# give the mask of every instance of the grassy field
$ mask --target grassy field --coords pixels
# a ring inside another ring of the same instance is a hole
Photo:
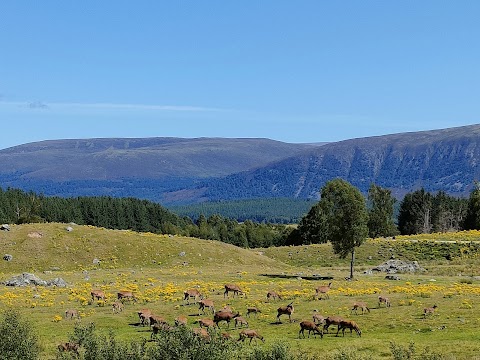
[[[247,250],[212,241],[120,231],[65,224],[31,224],[11,227],[10,232],[0,231],[0,245],[4,253],[13,255],[13,260],[0,262],[0,281],[23,272],[31,272],[45,280],[61,277],[70,285],[66,288],[0,287],[0,309],[15,307],[30,320],[37,330],[43,349],[43,359],[54,358],[57,344],[67,340],[76,322],[62,318],[66,309],[74,308],[80,311],[82,324],[95,323],[98,330],[107,334],[111,329],[119,339],[128,340],[151,336],[148,327],[139,326],[136,311],[141,308],[149,308],[171,321],[178,315],[187,315],[190,327],[196,327],[195,320],[212,315],[198,315],[198,305],[185,305],[182,300],[183,291],[194,286],[213,301],[218,309],[228,304],[244,315],[247,306],[256,306],[262,310],[261,314],[249,318],[249,327],[258,330],[266,339],[265,347],[277,341],[286,342],[293,348],[321,356],[327,352],[346,349],[359,358],[391,359],[390,341],[406,347],[412,340],[420,354],[427,347],[449,359],[474,359],[480,351],[480,310],[479,306],[480,290],[480,263],[477,250],[480,234],[475,232],[419,237],[370,240],[358,249],[356,281],[345,281],[349,263],[336,257],[328,244],[305,246]],[[348,334],[344,337],[329,333],[322,338],[298,339],[299,321],[311,318],[315,310],[322,315],[339,315],[355,320],[362,330],[362,337]],[[418,274],[400,274],[401,281],[385,281],[384,274],[364,275],[363,271],[392,258],[417,260],[428,271]],[[127,304],[124,312],[114,315],[110,305],[115,299],[117,290],[132,289],[139,297],[138,304]],[[333,276],[329,299],[314,300],[315,287],[329,282],[304,280],[300,276],[313,274]],[[246,293],[246,297],[224,299],[223,285],[230,282],[238,284]],[[293,301],[295,308],[292,324],[285,316],[279,324],[276,320],[276,309]],[[366,301],[372,311],[363,315],[351,314],[353,301]],[[92,288],[103,289],[107,295],[106,303],[89,301]],[[298,278],[280,279],[258,276],[263,273],[297,274]],[[377,300],[379,294],[387,295],[393,304],[390,308],[378,307]],[[284,296],[282,300],[266,302],[267,290],[275,290]],[[423,317],[423,307],[439,306],[433,316]],[[238,331],[231,325],[229,330],[235,337]],[[94,266],[94,259],[101,261]],[[74,230],[66,231],[68,225]]]

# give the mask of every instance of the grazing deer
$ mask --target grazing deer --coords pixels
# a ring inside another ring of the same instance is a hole
[[[199,328],[194,328],[193,331],[194,335],[198,336],[198,337],[207,342],[210,342],[211,338],[209,333],[206,328],[201,327]]]
[[[360,308],[362,311],[362,316],[366,311],[370,312],[370,310],[365,302],[354,302],[353,307],[351,311],[354,311],[356,315],[357,313],[358,308]]]
[[[303,331],[308,330],[308,337],[310,337],[310,334],[313,330],[314,336],[315,338],[317,333],[318,334],[323,338],[323,331],[314,322],[305,320],[300,323],[299,339],[301,333],[305,339],[305,335]]]
[[[320,286],[315,289],[316,291],[316,298],[320,299],[322,295],[322,293],[325,297],[325,299],[329,299],[329,297],[328,293],[331,288],[331,283],[332,285],[331,281],[327,286]]]
[[[219,328],[219,322],[224,321],[228,322],[227,323],[227,328],[229,328],[230,321],[240,316],[240,313],[234,314],[231,312],[219,311],[214,314],[214,320],[213,320],[217,327]]]
[[[277,300],[275,299],[279,299],[281,300],[282,298],[279,294],[273,291],[268,291],[267,295],[266,295],[268,302],[270,299]]]
[[[244,294],[242,290],[235,284],[226,284],[224,285],[225,289],[224,294],[224,298],[227,297],[229,292],[233,292],[233,297],[243,294]]]
[[[147,309],[142,309],[138,311],[137,312],[137,313],[139,317],[140,323],[142,326],[149,325],[150,325],[150,317],[152,314],[151,310]]]
[[[100,290],[91,290],[91,294],[92,302],[96,300],[101,300],[105,301],[105,296],[106,298],[104,291]]]
[[[243,317],[239,316],[237,317],[235,317],[235,329],[237,326],[237,324],[240,328],[243,325],[245,325],[245,327],[248,327],[248,322]]]
[[[125,300],[137,302],[137,299],[133,293],[134,292],[128,291],[121,291],[117,292],[117,299],[123,302]]]
[[[193,298],[195,303],[197,302],[197,298],[201,300],[203,299],[203,295],[196,289],[191,289],[184,291],[184,297],[183,302],[187,301],[187,304],[190,304],[190,298]]]
[[[201,328],[205,327],[207,328],[212,327],[212,329],[216,325],[214,321],[210,319],[199,319],[198,322]]]
[[[435,311],[435,310],[437,307],[437,305],[433,305],[433,307],[424,308],[424,317],[425,319],[428,314],[433,315]]]
[[[378,306],[380,309],[380,305],[383,303],[384,303],[386,307],[390,307],[391,304],[389,298],[385,296],[381,295],[379,296],[378,297]]]
[[[77,355],[79,355],[78,351],[79,349],[79,343],[67,342],[58,345],[58,350],[61,352],[73,352]]]
[[[124,305],[119,301],[114,301],[116,302],[112,303],[112,310],[114,314],[117,314],[123,311],[124,309]]]
[[[337,325],[339,328],[340,322],[344,320],[345,319],[339,316],[328,316],[325,320],[324,331],[328,333],[328,330],[331,325]]]
[[[205,308],[207,308],[213,313],[215,312],[214,305],[213,301],[208,299],[204,299],[199,302],[199,310],[201,310],[204,315],[205,313]]]
[[[342,320],[339,325],[338,328],[336,336],[338,336],[339,331],[342,330],[343,337],[346,328],[350,329],[350,333],[352,334],[352,330],[356,330],[355,331],[360,338],[361,336],[361,331],[356,323],[356,322],[349,320]]]
[[[187,317],[181,315],[174,319],[175,326],[186,326],[188,322],[188,321]]]
[[[149,322],[151,327],[157,324],[159,326],[168,325],[167,321],[163,317],[156,315],[151,314],[149,318]]]
[[[251,339],[250,340],[249,344],[251,344],[252,340],[255,339],[259,339],[263,342],[265,342],[264,337],[258,334],[256,330],[243,329],[239,334],[239,339],[236,341],[240,341],[245,342],[243,341],[247,338]]]
[[[278,322],[282,322],[280,320],[280,316],[283,315],[288,315],[289,317],[290,322],[292,322],[291,315],[293,314],[294,310],[293,303],[291,303],[286,306],[280,307],[277,310],[277,318]]]
[[[256,307],[249,307],[247,308],[247,312],[246,316],[249,317],[251,313],[255,314],[256,317],[258,313],[261,313],[261,310]]]

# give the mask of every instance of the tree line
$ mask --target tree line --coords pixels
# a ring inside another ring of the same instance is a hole
[[[221,241],[242,247],[261,247],[323,243],[329,240],[328,234],[325,230],[327,225],[333,226],[332,218],[325,218],[324,205],[328,196],[323,191],[333,184],[329,181],[322,190],[322,196],[300,220],[296,226],[252,221],[246,220],[242,222],[215,214],[207,216],[201,215],[195,219],[185,216],[180,216],[154,202],[132,198],[117,198],[105,196],[63,198],[59,197],[48,197],[43,195],[10,188],[5,190],[0,187],[0,223],[60,222],[67,223],[72,222],[82,225],[90,225],[114,229],[130,229],[136,231],[163,234],[172,234]],[[398,203],[389,190],[372,183],[366,197],[360,196],[367,209],[366,222],[367,236],[372,238],[425,233],[480,229],[480,185],[476,184],[469,198],[457,198],[449,195],[444,192],[430,193],[422,189],[409,193]],[[340,185],[339,181],[334,181],[335,186],[329,192],[337,191]],[[353,199],[345,200],[347,209]],[[341,228],[343,224],[337,223],[336,227]],[[345,182],[357,191],[358,189]]]
[[[24,223],[47,222],[75,223],[81,225],[89,225],[113,229],[128,229],[140,232],[150,232],[160,234],[169,234],[221,241],[242,247],[266,247],[283,245],[288,225],[258,223],[248,220],[241,222],[217,215],[206,217],[202,215],[195,221],[185,216],[181,217],[154,202],[132,198],[118,198],[103,196],[62,198],[58,197],[48,197],[43,195],[10,188],[4,190],[0,187],[0,223],[13,223],[20,224]]]

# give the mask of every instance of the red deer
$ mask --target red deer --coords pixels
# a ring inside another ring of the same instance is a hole
[[[162,317],[157,315],[152,315],[154,314],[150,315],[149,320],[150,326],[152,326],[156,324],[159,326],[168,325],[166,320]]]
[[[117,314],[123,311],[124,309],[124,305],[119,301],[115,301],[112,305],[112,310],[114,314]]]
[[[222,339],[225,340],[229,340],[233,339],[232,335],[226,332],[222,332],[221,335]]]
[[[201,310],[205,315],[205,308],[207,308],[213,313],[215,312],[214,305],[213,301],[208,299],[204,299],[199,302],[199,310]]]
[[[331,325],[337,325],[339,328],[340,322],[344,320],[345,319],[339,316],[328,316],[325,320],[324,331],[328,333],[328,330]]]
[[[79,344],[71,342],[67,342],[58,345],[58,350],[61,352],[73,352],[77,355],[79,355],[78,351],[79,349]]]
[[[128,291],[119,291],[118,293],[117,291],[117,296],[118,300],[122,301],[127,300],[137,302],[137,299],[133,293],[134,292]]]
[[[277,310],[277,319],[279,323],[280,321],[280,316],[285,314],[286,315],[290,316],[289,317],[290,322],[292,322],[291,315],[293,314],[294,310],[293,303],[291,303],[286,306],[280,307]]]
[[[325,324],[325,319],[326,321],[325,317],[319,314],[314,314],[312,318],[313,318],[313,322],[317,324],[318,325]]]
[[[314,322],[305,320],[300,323],[299,339],[301,333],[305,339],[305,335],[303,331],[308,330],[308,337],[310,337],[310,334],[313,330],[314,336],[315,338],[316,334],[319,334],[323,339],[323,331]]]
[[[154,324],[152,327],[151,339],[152,339],[158,334],[160,330],[167,331],[171,331],[175,328],[165,323],[161,323],[163,324]]]
[[[258,313],[261,313],[261,310],[256,307],[249,307],[247,308],[247,312],[246,316],[249,317],[251,313],[255,314],[256,317]]]
[[[381,304],[384,303],[386,307],[390,307],[391,304],[389,298],[385,296],[380,295],[378,298],[378,306],[379,308]]]
[[[267,300],[269,301],[270,299],[277,300],[275,299],[280,299],[281,301],[282,297],[279,294],[273,291],[269,291],[267,294]]]
[[[218,311],[233,312],[233,310],[230,306],[226,305],[221,309]]]
[[[140,322],[142,326],[149,325],[150,325],[150,317],[152,314],[151,310],[147,309],[142,309],[138,311],[137,310],[138,317],[139,315]]]
[[[239,316],[237,317],[235,317],[235,329],[237,326],[237,324],[240,328],[243,325],[245,325],[245,327],[248,327],[248,322],[243,317]]]
[[[207,342],[209,342],[211,338],[209,333],[206,329],[201,327],[202,328],[194,328],[193,331],[194,334]]]
[[[245,342],[243,341],[247,338],[251,339],[249,343],[251,344],[252,340],[257,338],[261,340],[263,342],[265,342],[264,337],[258,334],[257,331],[253,330],[245,329],[239,333],[239,339],[236,341],[240,341]]]
[[[96,300],[101,300],[105,301],[105,293],[101,290],[92,290],[91,293],[92,302]]]
[[[433,307],[424,308],[424,317],[425,319],[428,314],[429,314],[433,315],[435,311],[435,310],[437,307],[437,305],[433,305]]]
[[[352,330],[355,330],[359,337],[360,335],[361,337],[361,331],[356,323],[356,322],[349,320],[342,320],[339,325],[338,328],[336,336],[338,336],[338,333],[341,329],[342,331],[343,337],[344,335],[345,329],[350,329],[350,333],[352,334]]]
[[[332,285],[331,281],[327,286],[320,286],[314,290],[316,290],[316,298],[320,299],[323,293],[325,295],[325,299],[329,299],[329,297],[328,293],[331,288],[331,283]]]
[[[79,313],[78,310],[74,309],[69,309],[65,311],[65,318],[68,319],[73,319],[75,318],[80,319]]]
[[[370,312],[370,310],[365,302],[354,302],[353,307],[351,311],[355,311],[355,314],[357,314],[358,307],[359,308],[362,310],[362,315],[363,315],[365,311]]]
[[[195,303],[197,302],[197,298],[201,300],[203,299],[203,295],[196,289],[191,289],[184,291],[184,297],[183,301],[187,300],[187,304],[190,304],[190,298],[193,298]]]
[[[174,321],[176,326],[187,325],[188,322],[187,317],[181,315],[177,317]]]
[[[223,287],[225,287],[224,298],[227,297],[229,292],[233,292],[233,297],[235,297],[235,295],[239,295],[244,294],[242,290],[235,284],[227,284]]]
[[[214,314],[214,320],[213,320],[217,327],[219,328],[219,322],[224,321],[228,322],[227,323],[227,328],[229,327],[230,321],[234,319],[239,316],[241,315],[237,312],[237,314],[233,314],[232,312],[220,311],[219,311]]]
[[[212,329],[216,325],[213,320],[209,319],[199,319],[198,322],[201,328],[205,327],[207,328],[212,327]]]

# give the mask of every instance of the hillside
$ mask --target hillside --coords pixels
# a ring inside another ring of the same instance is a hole
[[[286,265],[251,251],[220,242],[200,239],[135,232],[127,230],[112,230],[87,226],[72,225],[57,223],[42,224],[11,225],[11,231],[0,231],[0,246],[3,252],[13,256],[13,261],[0,261],[0,273],[25,272],[41,272],[54,269],[65,271],[88,269],[102,269],[125,268],[139,269],[143,267],[192,269],[199,268],[205,269],[228,268],[234,271],[252,267],[261,270],[284,268]],[[93,259],[100,259],[100,265],[94,265]],[[66,231],[67,226],[71,226],[73,231]]]
[[[229,175],[224,178],[207,181],[196,188],[198,194],[204,199],[214,200],[265,197],[318,198],[319,189],[329,180],[338,177],[345,179],[366,193],[371,182],[390,189],[395,196],[401,197],[407,193],[422,187],[429,191],[443,190],[450,194],[464,196],[470,191],[474,181],[480,177],[480,125],[474,125],[449,129],[389,135],[348,140],[329,144],[307,150],[302,153],[255,170]],[[165,195],[166,200],[175,198],[181,191]]]
[[[13,187],[41,192],[46,195],[77,196],[107,195],[117,197],[135,197],[159,202],[165,205],[177,205],[210,201],[279,197],[284,198],[317,199],[319,191],[325,182],[337,177],[344,178],[365,192],[372,183],[391,189],[393,194],[399,198],[407,193],[422,187],[431,192],[442,190],[453,195],[464,196],[468,194],[475,180],[480,177],[480,124],[455,128],[360,138],[325,144],[289,144],[267,139],[231,139],[209,138],[190,139],[170,138],[59,140],[22,145],[0,151],[0,187]]]

